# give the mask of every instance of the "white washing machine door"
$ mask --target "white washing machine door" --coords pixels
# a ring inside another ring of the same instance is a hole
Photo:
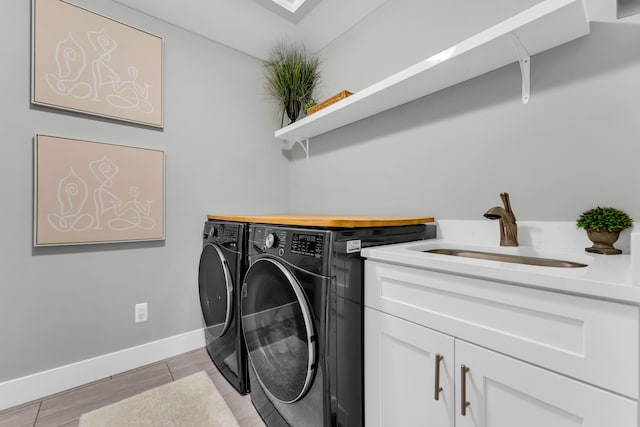
[[[200,301],[203,314],[207,329],[212,336],[216,338],[223,336],[227,331],[232,323],[233,305],[233,283],[228,264],[221,250],[217,245],[210,243],[204,246],[201,255],[199,267],[199,287]]]
[[[241,297],[241,312],[243,331],[250,359],[259,380],[264,390],[274,398],[284,403],[293,403],[302,398],[308,390],[314,378],[316,366],[316,336],[309,304],[301,285],[283,264],[270,258],[260,258],[252,264],[245,275]]]

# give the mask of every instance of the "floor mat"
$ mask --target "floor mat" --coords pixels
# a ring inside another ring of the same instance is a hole
[[[144,392],[115,403],[84,414],[80,418],[79,427],[180,427],[186,426],[199,427],[236,427],[238,424],[222,396],[211,381],[206,372],[201,372]]]

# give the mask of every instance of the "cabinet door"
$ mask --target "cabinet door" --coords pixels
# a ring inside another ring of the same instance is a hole
[[[368,427],[417,426],[454,427],[454,352],[454,339],[448,336],[370,308],[365,308],[365,422]],[[438,392],[438,401],[435,397],[436,384],[443,389]],[[437,372],[439,372],[438,384],[436,382]]]
[[[619,396],[580,382],[456,339],[455,349],[456,359],[456,427],[539,427],[543,426],[564,427],[600,427],[604,426],[631,427],[638,427],[638,409],[635,401]],[[469,403],[464,417],[461,413],[463,399]],[[462,394],[463,380],[466,380],[466,397]],[[469,369],[463,377],[461,368],[463,364]]]

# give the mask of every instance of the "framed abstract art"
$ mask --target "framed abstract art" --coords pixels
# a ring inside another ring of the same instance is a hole
[[[163,150],[141,148],[37,134],[34,139],[34,246],[88,244],[133,241],[165,240],[165,155]]]
[[[163,42],[162,38],[66,2],[62,0],[32,0],[32,103],[39,105],[162,128],[163,124]]]

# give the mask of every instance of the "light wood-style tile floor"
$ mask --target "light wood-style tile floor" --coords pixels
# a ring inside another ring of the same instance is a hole
[[[147,390],[201,371],[206,371],[225,400],[241,427],[266,427],[252,405],[249,395],[242,396],[233,388],[219,372],[204,349],[198,349],[181,355],[103,379],[12,408],[0,412],[0,427],[74,427],[78,425],[79,417],[84,413],[121,400]]]

